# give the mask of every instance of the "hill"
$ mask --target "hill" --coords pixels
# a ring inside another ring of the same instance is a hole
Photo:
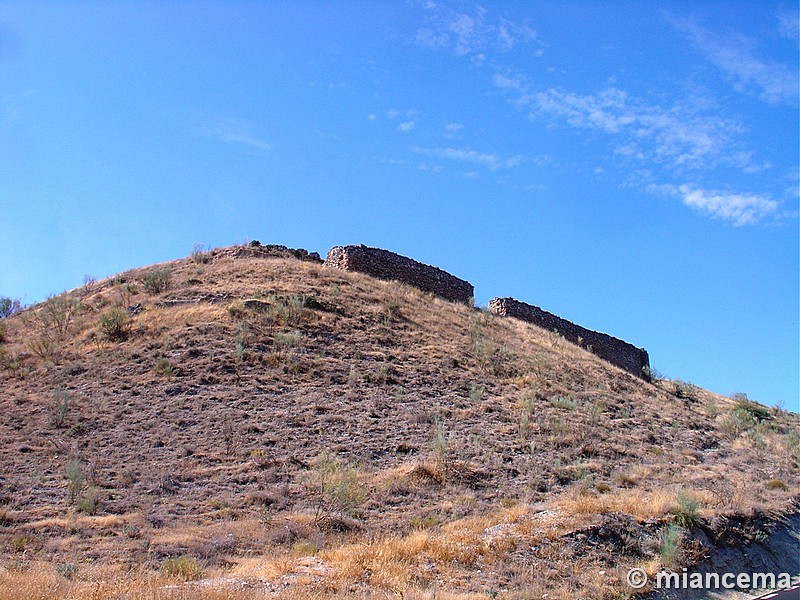
[[[132,271],[67,292],[4,319],[0,347],[0,550],[0,597],[240,598],[364,596],[418,598],[548,597],[622,598],[633,592],[624,581],[628,568],[641,567],[649,572],[695,564],[721,544],[763,542],[784,516],[796,512],[800,486],[800,436],[795,415],[739,398],[723,398],[679,380],[643,380],[539,327],[447,301],[402,284],[324,267],[306,253],[273,253],[234,246]]]

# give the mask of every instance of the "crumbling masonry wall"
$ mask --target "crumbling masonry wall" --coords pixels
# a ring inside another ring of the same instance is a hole
[[[468,282],[458,278],[436,267],[428,265],[386,250],[362,245],[356,246],[336,246],[329,251],[325,261],[325,266],[363,273],[383,280],[394,280],[408,284],[448,300],[461,303],[471,303],[474,296],[474,287]]]
[[[587,348],[591,346],[591,351],[597,356],[638,376],[649,379],[649,357],[647,351],[619,339],[606,334],[589,330],[532,305],[510,298],[494,298],[489,303],[488,308],[491,313],[512,317],[529,322],[548,330],[557,332],[569,341]]]

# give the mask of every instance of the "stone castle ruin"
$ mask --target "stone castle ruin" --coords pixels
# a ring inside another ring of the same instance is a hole
[[[649,379],[649,357],[647,351],[607,334],[589,330],[532,305],[510,298],[493,298],[488,305],[489,312],[499,315],[517,318],[561,335],[570,342],[591,350],[597,356],[635,375]]]
[[[386,250],[359,245],[333,247],[328,253],[325,262],[325,266],[363,273],[384,280],[394,280],[405,283],[450,301],[461,303],[471,303],[474,296],[474,287],[468,282],[458,278],[436,267],[428,265]]]
[[[474,288],[469,282],[458,278],[436,267],[428,265],[386,250],[359,245],[336,246],[328,252],[324,265],[348,271],[355,271],[381,279],[399,281],[453,302],[473,304]],[[488,309],[493,314],[520,319],[561,335],[567,340],[589,350],[599,357],[639,377],[649,380],[649,357],[647,351],[612,336],[584,328],[535,306],[510,298],[494,298],[489,302]]]

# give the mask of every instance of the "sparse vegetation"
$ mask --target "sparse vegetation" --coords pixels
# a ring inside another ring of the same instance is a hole
[[[553,407],[566,410],[575,410],[578,405],[574,397],[569,396],[565,397],[561,396],[559,397],[551,398],[550,402]]]
[[[197,243],[193,245],[190,255],[191,259],[196,263],[201,264],[208,264],[211,260],[211,255],[207,246],[201,243]]]
[[[674,520],[676,524],[683,528],[690,529],[697,526],[698,520],[698,510],[701,504],[691,495],[683,490],[679,490],[676,495],[676,500],[677,506],[674,512]]]
[[[169,379],[170,379],[174,376],[175,372],[174,368],[168,358],[162,356],[157,359],[154,368],[157,373]]]
[[[165,559],[161,564],[160,569],[161,573],[168,577],[172,577],[187,581],[195,580],[199,578],[203,570],[199,562],[193,557],[186,555],[181,555],[176,557]]]
[[[68,500],[70,504],[74,503],[78,498],[85,482],[85,471],[83,462],[78,459],[72,459],[67,465],[65,471],[65,476],[67,480]]]
[[[50,413],[50,424],[54,427],[59,429],[65,427],[67,416],[69,412],[71,397],[70,393],[62,387],[57,387],[53,393],[53,398]]]
[[[76,504],[77,510],[88,515],[95,515],[98,510],[99,504],[99,489],[93,486],[88,488],[82,496],[78,500]]]
[[[331,520],[354,515],[356,508],[366,499],[366,491],[359,479],[358,469],[354,465],[346,463],[327,452],[323,452],[318,458],[315,465],[312,484],[316,497],[314,509],[314,518],[316,525],[324,527],[334,527],[341,524],[334,524]]]
[[[768,422],[771,416],[769,409],[750,400],[743,393],[735,396],[736,403],[729,413],[723,420],[720,426],[721,430],[732,438],[747,433],[751,434],[751,439],[758,443],[760,438],[763,442],[763,431],[768,429]]]
[[[9,317],[22,310],[23,306],[19,299],[13,299],[9,297],[0,297],[0,319],[4,319]]]
[[[27,339],[26,346],[30,352],[44,360],[53,360],[57,358],[57,347],[56,343],[46,337],[37,337],[35,338]]]
[[[116,306],[108,309],[101,313],[98,324],[101,331],[108,340],[115,341],[121,341],[126,339],[130,333],[131,325],[131,320],[127,311],[121,307]]]
[[[34,318],[40,333],[40,338],[54,343],[62,341],[67,334],[76,316],[82,308],[81,300],[66,293],[50,297],[35,309]]]
[[[675,379],[673,382],[675,396],[689,401],[696,401],[698,397],[699,388],[693,384],[683,381],[680,379]]]
[[[662,564],[666,569],[675,569],[680,566],[681,556],[681,545],[683,538],[683,533],[680,527],[674,524],[670,524],[662,529],[659,537],[658,552],[660,556]]]
[[[166,291],[170,286],[172,278],[172,270],[168,267],[163,267],[159,268],[150,268],[141,278],[141,282],[146,292],[150,294],[157,294]]]

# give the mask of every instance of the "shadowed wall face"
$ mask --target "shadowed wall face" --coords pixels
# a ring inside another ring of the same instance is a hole
[[[532,305],[509,298],[494,298],[488,304],[489,311],[495,314],[512,317],[529,322],[548,330],[557,332],[569,341],[585,348],[591,347],[591,351],[599,357],[638,376],[649,380],[649,357],[647,351],[619,339],[606,334],[589,330]]]
[[[329,250],[324,265],[344,270],[360,272],[383,280],[394,280],[408,284],[448,300],[461,303],[471,303],[474,296],[474,287],[468,282],[458,278],[440,269],[414,260],[383,249],[367,247],[363,246],[338,246]]]

